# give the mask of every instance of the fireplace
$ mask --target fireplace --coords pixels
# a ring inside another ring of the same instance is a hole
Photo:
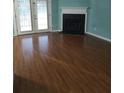
[[[61,12],[61,30],[63,33],[70,34],[84,34],[86,31],[87,17],[87,11],[88,7],[62,7]]]
[[[85,26],[85,14],[63,14],[63,33],[70,34],[84,34]]]

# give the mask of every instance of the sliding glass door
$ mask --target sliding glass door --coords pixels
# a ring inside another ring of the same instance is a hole
[[[30,0],[17,0],[17,5],[18,3],[17,8],[18,16],[17,14],[18,20],[17,19],[18,23],[17,21],[18,24],[18,30],[21,32],[25,32],[32,31],[32,26],[31,13]]]
[[[37,6],[36,4],[37,8],[37,14],[38,26],[38,30],[44,29],[48,29],[48,17],[47,8],[47,4],[46,0],[37,0]]]
[[[18,33],[21,34],[31,33],[42,32],[48,31],[50,27],[49,24],[49,19],[50,19],[48,15],[49,14],[48,7],[48,0],[16,0],[16,4],[15,2],[16,6],[15,8],[16,10],[16,16],[17,14],[16,18],[18,27]]]

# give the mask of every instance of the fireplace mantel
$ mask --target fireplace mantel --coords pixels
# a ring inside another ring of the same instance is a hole
[[[64,14],[86,14],[87,12],[87,8],[89,7],[62,7],[61,9],[61,13]]]
[[[60,19],[61,27],[61,31],[63,31],[63,14],[85,14],[86,18],[85,19],[85,33],[86,31],[87,18],[87,11],[88,7],[62,7],[61,10],[61,21]]]

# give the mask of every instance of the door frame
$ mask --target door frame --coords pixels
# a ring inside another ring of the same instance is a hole
[[[17,4],[16,0],[14,0],[14,4],[12,5],[14,5],[14,9],[12,10],[16,11],[13,13],[15,13],[13,17],[15,17],[16,31],[15,31],[17,35],[30,34],[36,33],[47,32],[52,32],[52,0],[47,0],[47,7],[48,15],[47,13],[48,19],[48,29],[41,30],[35,31],[34,30],[32,25],[32,31],[29,32],[29,31],[22,32],[18,30],[20,29],[19,26],[20,28],[18,20],[19,20],[19,19],[18,15],[19,17],[17,9]],[[32,21],[33,21],[31,17],[31,24],[33,25],[33,22]],[[31,0],[30,1],[30,8],[33,8],[31,6]],[[32,9],[31,10],[31,15],[32,17]]]

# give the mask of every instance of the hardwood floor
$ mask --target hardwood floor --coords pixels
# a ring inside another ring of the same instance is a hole
[[[44,33],[40,34],[37,34],[20,36],[14,37],[14,93],[111,93],[111,45],[110,43],[93,37],[88,35],[69,35],[58,33]]]

